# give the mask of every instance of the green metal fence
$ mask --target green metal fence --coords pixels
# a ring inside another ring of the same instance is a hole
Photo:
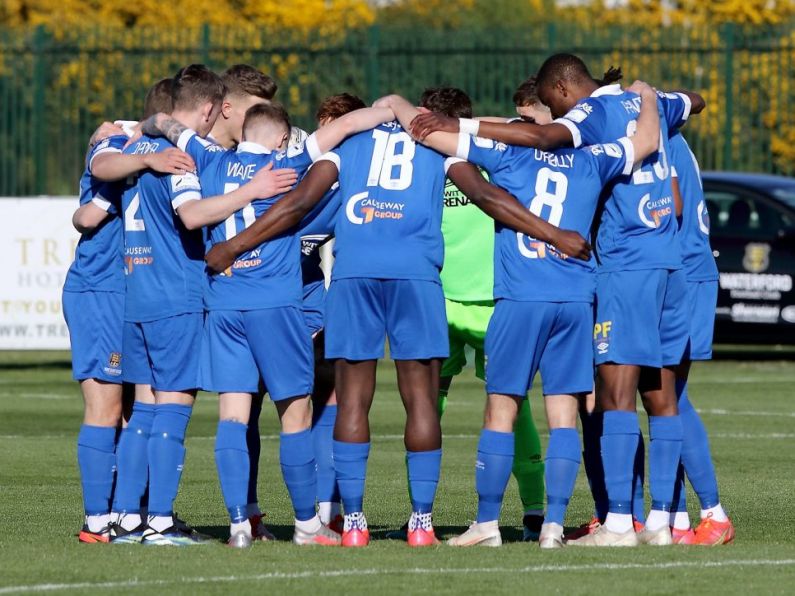
[[[610,65],[622,65],[627,81],[640,77],[664,89],[687,87],[705,94],[709,107],[685,131],[705,169],[738,169],[795,174],[795,37],[792,24],[765,28],[743,28],[730,25],[706,29],[577,26],[560,22],[531,27],[472,31],[398,30],[384,26],[351,31],[342,38],[328,38],[320,34],[274,33],[251,28],[148,29],[71,31],[58,36],[44,29],[0,30],[0,195],[72,194],[81,171],[87,137],[102,119],[137,118],[147,86],[190,62],[204,62],[217,69],[244,61],[273,74],[281,86],[278,95],[299,125],[311,128],[313,111],[323,96],[346,90],[370,100],[393,90],[415,99],[426,85],[452,84],[461,87],[471,94],[478,114],[510,114],[513,110],[510,99],[517,84],[536,70],[547,54],[569,50],[583,56],[595,75]]]

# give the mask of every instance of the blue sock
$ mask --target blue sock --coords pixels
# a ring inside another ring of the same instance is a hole
[[[258,479],[259,462],[261,449],[261,440],[259,428],[259,418],[261,413],[262,403],[255,397],[252,402],[249,420],[246,433],[246,443],[248,452],[249,464],[247,495],[247,503],[252,504],[258,503],[257,487]]]
[[[84,508],[86,515],[96,515],[107,514],[110,510],[110,500],[113,487],[113,475],[116,458],[115,453],[115,446],[116,428],[95,426],[83,424],[80,429],[77,441],[77,455],[83,493]]]
[[[477,517],[477,523],[498,520],[505,490],[512,471],[514,452],[514,432],[500,432],[483,429],[480,435],[478,446],[475,475],[476,487],[479,499]]]
[[[545,478],[547,498],[547,511],[544,519],[545,523],[556,523],[562,526],[564,522],[565,512],[574,489],[580,462],[580,444],[577,430],[573,428],[559,428],[551,430],[545,461]]]
[[[633,466],[633,498],[632,513],[634,518],[641,523],[645,523],[646,516],[645,515],[644,485],[645,473],[645,443],[642,431],[638,431],[638,445]]]
[[[702,509],[707,509],[716,506],[720,503],[717,480],[711,456],[709,442],[706,430],[700,417],[688,399],[686,383],[677,381],[677,393],[679,397],[679,409],[682,422],[683,434],[681,460],[688,478],[699,499]]]
[[[344,510],[346,515],[363,511],[363,500],[367,462],[369,455],[370,443],[351,443],[333,440],[333,457],[337,480]]]
[[[424,514],[432,512],[433,505],[440,474],[442,449],[417,452],[407,451],[407,462],[410,491],[413,512]]]
[[[650,443],[649,452],[650,474],[650,490],[652,501],[651,510],[670,511],[677,471],[681,455],[682,437],[682,424],[680,416],[649,416],[649,425]]]
[[[684,468],[681,463],[680,463],[677,469],[677,474],[675,483],[672,503],[671,508],[671,512],[687,512],[686,493],[686,489],[684,479]]]
[[[604,469],[601,452],[601,439],[603,432],[603,412],[594,412],[589,415],[587,414],[581,417],[583,432],[583,462],[595,506],[595,516],[601,520],[605,519],[608,509],[608,499],[604,475]]]
[[[339,502],[340,498],[332,454],[333,444],[333,433],[337,412],[337,405],[327,405],[318,411],[313,420],[312,433],[313,448],[317,472],[317,502]]]
[[[249,479],[249,455],[246,443],[247,425],[242,423],[229,420],[220,420],[218,424],[215,446],[215,458],[223,497],[232,523],[239,523],[244,521],[248,518],[247,509],[247,502]]]
[[[142,498],[147,489],[148,479],[148,453],[147,449],[156,407],[154,404],[134,402],[132,415],[127,426],[121,433],[116,450],[116,483],[112,510],[121,513],[126,512],[139,513]]]
[[[280,433],[280,462],[283,475],[295,512],[295,518],[300,521],[312,519],[315,515],[315,502],[316,488],[315,463],[310,428],[296,433]]]
[[[603,462],[606,488],[609,500],[608,505],[609,512],[620,514],[632,514],[633,463],[637,450],[639,431],[638,417],[636,412],[630,412],[613,410],[604,412],[603,435],[601,441]]]
[[[150,477],[149,500],[149,516],[169,516],[173,514],[173,504],[177,494],[185,457],[184,439],[192,410],[191,406],[175,404],[157,404],[148,447]]]

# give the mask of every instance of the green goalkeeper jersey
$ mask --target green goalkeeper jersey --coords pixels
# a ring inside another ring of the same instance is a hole
[[[444,205],[442,221],[445,255],[441,278],[445,297],[450,300],[461,302],[479,302],[493,300],[493,287],[494,269],[493,262],[495,233],[493,220],[476,206],[448,179],[444,191]]]

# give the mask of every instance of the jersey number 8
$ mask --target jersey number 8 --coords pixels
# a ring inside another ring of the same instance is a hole
[[[535,189],[536,194],[530,203],[529,211],[540,218],[544,219],[552,225],[559,227],[563,214],[563,204],[567,196],[568,180],[563,172],[554,171],[548,168],[542,168],[537,174]],[[535,259],[544,256],[543,243],[534,241],[529,244],[537,249],[531,249],[525,241],[525,235],[517,231],[518,251],[525,257]],[[542,214],[546,206],[549,212],[545,218]],[[550,191],[550,182],[554,183],[554,189]]]

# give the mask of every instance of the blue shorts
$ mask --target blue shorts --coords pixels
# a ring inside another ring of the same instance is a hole
[[[420,360],[434,358],[446,358],[449,354],[448,332],[444,297],[441,285],[431,281],[409,280],[385,280],[362,278],[333,280],[327,295],[326,336],[325,352],[328,359],[368,360],[383,358],[385,338],[389,339],[390,355],[393,360]]]
[[[124,294],[108,292],[76,292],[64,291],[62,299],[64,316],[69,330],[71,346],[73,379],[80,381],[87,379],[95,379],[118,384],[122,383],[122,340],[124,321]]]
[[[125,358],[125,365],[123,378],[125,382],[151,385],[154,390],[163,391],[190,391],[199,387],[198,379],[203,318],[203,313],[188,313],[162,319],[143,323],[125,322],[123,343]]]
[[[239,392],[246,393],[257,393],[262,378],[272,401],[311,394],[313,388],[314,356],[311,336],[307,331],[303,314],[299,308],[291,306],[248,311],[210,311],[207,315],[202,343],[201,386],[204,390],[221,393]]]
[[[312,336],[318,333],[324,326],[324,318],[326,294],[325,284],[322,280],[303,285],[303,302],[302,307],[306,325]]]
[[[485,338],[486,368],[486,392],[524,397],[532,386],[534,376],[540,369],[544,395],[573,394],[593,391],[594,371],[592,354],[589,348],[593,323],[593,306],[587,303],[522,302],[502,299],[497,301]]]
[[[712,356],[712,347],[718,288],[717,280],[702,282],[687,282],[687,297],[689,312],[689,341],[685,356],[691,360],[710,360]]]
[[[597,274],[596,305],[596,321],[593,332],[593,349],[596,364],[610,363],[653,367],[672,366],[680,363],[686,348],[689,332],[689,312],[685,274],[683,270],[654,269],[612,272]]]

